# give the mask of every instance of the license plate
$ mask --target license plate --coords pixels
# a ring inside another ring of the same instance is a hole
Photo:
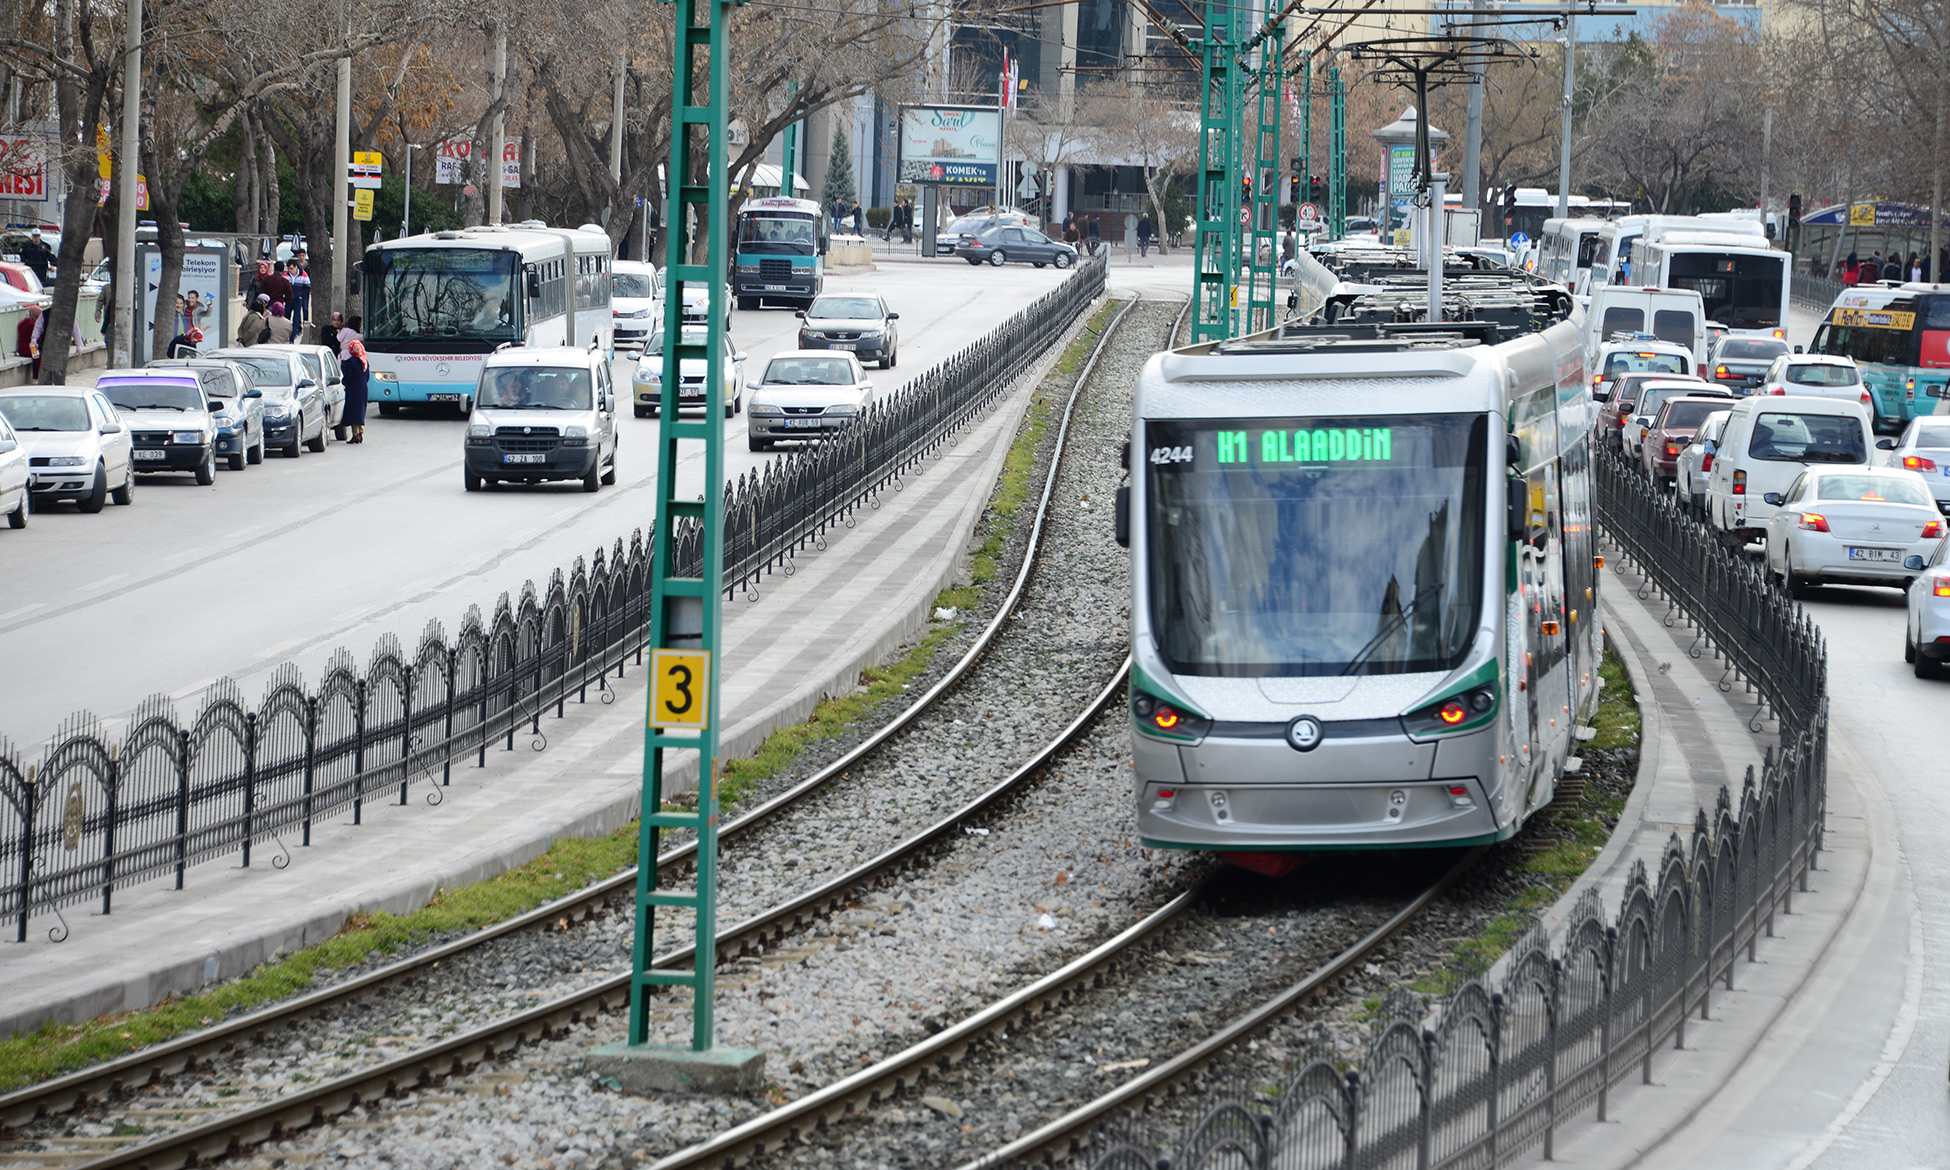
[[[780,292],[789,291],[789,286],[782,284],[766,284],[762,286],[763,291],[776,291]]]
[[[502,455],[504,464],[524,464],[544,462],[546,457],[545,453],[510,453]]]
[[[1901,561],[1901,550],[1856,547],[1850,546],[1847,550],[1849,560],[1894,563]]]
[[[166,452],[162,450],[135,450],[133,453],[135,458],[142,461],[151,460],[159,461],[166,458]]]
[[[836,350],[840,350],[851,351],[856,349],[859,343],[852,341],[833,341],[829,343],[829,347]]]
[[[427,395],[427,401],[434,403],[460,403],[465,396],[457,393],[432,393]]]
[[[820,420],[815,418],[788,418],[782,421],[785,428],[817,428],[820,424]]]

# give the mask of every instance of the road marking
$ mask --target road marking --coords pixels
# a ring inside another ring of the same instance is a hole
[[[46,602],[38,602],[9,611],[0,614],[0,623],[47,608],[50,603]]]

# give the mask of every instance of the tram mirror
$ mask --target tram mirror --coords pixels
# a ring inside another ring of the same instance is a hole
[[[1508,538],[1514,541],[1524,541],[1528,531],[1528,484],[1523,476],[1510,476],[1507,482],[1507,496],[1506,501]]]
[[[1506,434],[1506,463],[1515,466],[1520,466],[1522,462],[1522,454],[1521,441],[1515,433]]]
[[[1120,485],[1116,490],[1114,499],[1115,525],[1115,539],[1121,547],[1130,547],[1130,489],[1128,485]]]

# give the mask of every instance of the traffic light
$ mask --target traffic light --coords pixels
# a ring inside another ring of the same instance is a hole
[[[1790,225],[1798,225],[1801,220],[1803,203],[1801,195],[1797,193],[1790,195],[1788,203],[1787,220]]]
[[[1312,176],[1309,185],[1309,201],[1313,203],[1318,207],[1325,203],[1326,195],[1324,180],[1318,176]]]
[[[1296,204],[1301,201],[1301,177],[1298,173],[1289,175],[1288,203]]]
[[[1252,195],[1253,180],[1251,174],[1241,176],[1242,192],[1242,203],[1251,201]]]
[[[1502,194],[1503,212],[1503,218],[1506,229],[1513,229],[1516,223],[1517,201],[1517,193],[1515,185],[1504,187]]]

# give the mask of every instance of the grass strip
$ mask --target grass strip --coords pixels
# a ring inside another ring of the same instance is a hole
[[[496,925],[635,865],[638,827],[634,821],[608,835],[560,838],[537,859],[491,878],[435,894],[427,905],[406,914],[356,915],[331,939],[267,963],[234,981],[137,1011],[108,1015],[81,1024],[51,1023],[34,1032],[0,1039],[0,1092],[8,1092],[102,1063],[308,992],[334,974],[447,937]],[[890,663],[863,671],[856,691],[822,701],[806,721],[776,730],[750,755],[726,763],[720,789],[721,808],[732,812],[764,781],[786,773],[816,746],[837,739],[879,705],[896,697],[929,669],[939,648],[960,628],[960,621],[932,622],[921,639]],[[967,613],[981,603],[982,589],[997,577],[1001,557],[1029,500],[1040,447],[1053,423],[1054,412],[1118,304],[1107,301],[1062,355],[1034,394],[1028,413],[1011,444],[984,522],[985,538],[971,559],[971,584],[943,590],[933,604]]]

